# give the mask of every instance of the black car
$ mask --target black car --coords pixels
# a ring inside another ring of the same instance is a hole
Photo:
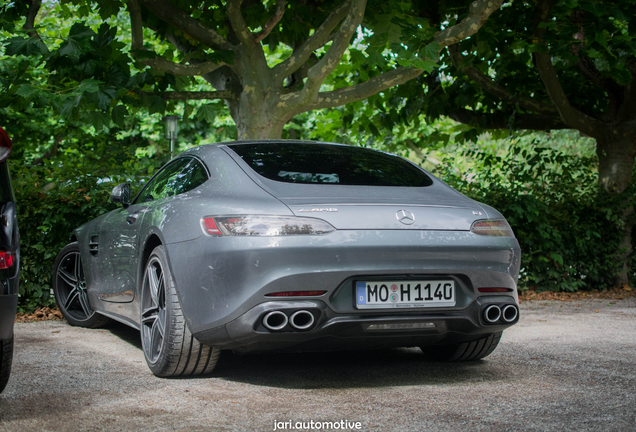
[[[16,211],[15,199],[10,178],[7,159],[11,150],[11,142],[8,135],[4,129],[0,128],[0,393],[4,390],[9,378],[13,354],[13,330],[17,306],[18,295],[19,239]]]

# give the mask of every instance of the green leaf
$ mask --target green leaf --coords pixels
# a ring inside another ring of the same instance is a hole
[[[420,50],[420,57],[436,62],[439,60],[439,54],[441,49],[440,45],[436,42],[432,42],[424,47],[424,48]]]
[[[125,128],[125,120],[128,115],[129,115],[128,110],[125,105],[119,105],[115,107],[114,107],[112,111],[112,119],[115,124],[121,128]]]
[[[205,121],[209,123],[213,123],[218,113],[216,107],[212,104],[207,104],[199,107],[198,111],[197,109],[196,119],[200,121]]]
[[[153,95],[145,98],[145,104],[148,108],[150,114],[159,113],[164,114],[166,107],[166,102],[159,96]]]
[[[27,84],[23,84],[22,86],[21,84],[16,92],[17,96],[18,95],[25,98],[31,98],[36,96],[42,92],[42,90],[41,89]]]

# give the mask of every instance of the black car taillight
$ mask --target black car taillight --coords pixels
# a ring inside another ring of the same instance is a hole
[[[15,260],[15,253],[13,252],[0,251],[0,270],[5,269],[11,268],[14,264]]]

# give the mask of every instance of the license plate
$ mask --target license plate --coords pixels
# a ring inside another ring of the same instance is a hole
[[[356,305],[358,309],[387,308],[407,308],[455,306],[455,282],[451,280],[412,280],[406,281],[355,281]]]

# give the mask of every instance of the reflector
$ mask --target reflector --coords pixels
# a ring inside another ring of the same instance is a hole
[[[498,292],[510,292],[514,290],[512,288],[494,287],[481,287],[483,288],[478,288],[478,291],[483,293]]]
[[[326,293],[326,291],[292,291],[288,292],[281,292],[266,294],[267,297],[284,297],[305,296],[318,296],[322,295]]]

